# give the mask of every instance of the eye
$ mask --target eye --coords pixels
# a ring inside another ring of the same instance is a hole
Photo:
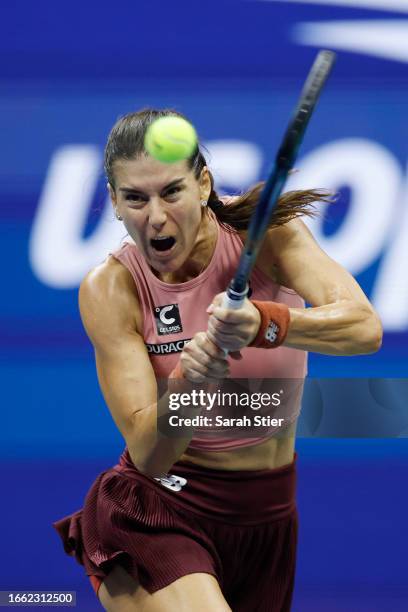
[[[176,198],[179,193],[182,189],[182,187],[178,186],[174,186],[166,191],[164,195],[165,198],[170,199],[168,198],[172,199]]]
[[[146,200],[144,197],[139,194],[135,193],[127,193],[125,197],[125,199],[126,201],[135,203],[140,204],[145,202]]]

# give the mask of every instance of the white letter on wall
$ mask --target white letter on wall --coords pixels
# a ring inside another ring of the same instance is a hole
[[[114,220],[113,210],[107,198],[102,215],[95,230],[89,238],[82,237],[101,167],[101,155],[97,146],[66,146],[58,150],[52,159],[34,221],[30,242],[30,262],[36,276],[44,283],[55,288],[63,289],[76,287],[87,272],[106,257],[109,251],[118,247],[121,239],[127,234],[123,225]]]
[[[292,176],[287,189],[324,188],[334,192],[344,185],[351,189],[351,202],[347,215],[338,231],[333,236],[325,236],[322,229],[323,221],[322,217],[306,221],[322,248],[333,258],[355,275],[361,272],[371,264],[381,252],[394,223],[401,183],[401,172],[398,163],[390,152],[379,144],[364,139],[346,139],[333,142],[315,149],[302,160],[299,173]]]

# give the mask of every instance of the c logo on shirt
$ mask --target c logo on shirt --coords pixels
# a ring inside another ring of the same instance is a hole
[[[163,335],[179,333],[183,331],[179,310],[178,304],[169,304],[155,307],[155,319],[156,323],[157,331],[159,335]],[[168,316],[168,313],[171,313],[171,316]]]
[[[164,306],[160,311],[159,309],[159,317],[162,323],[166,325],[170,325],[174,323],[176,319],[174,317],[170,318],[167,318],[166,315],[169,311],[173,310],[174,306],[175,305]],[[156,310],[158,310],[157,307]]]

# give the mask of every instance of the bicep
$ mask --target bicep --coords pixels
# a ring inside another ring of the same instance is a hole
[[[79,303],[82,321],[95,350],[97,373],[101,389],[109,409],[116,424],[127,442],[129,437],[134,435],[135,416],[156,402],[157,398],[156,380],[143,339],[139,332],[140,307],[133,282],[127,271],[119,264],[112,262],[98,268],[91,272],[80,286]]]
[[[369,302],[361,288],[352,276],[338,263],[329,257],[319,246],[308,229],[302,221],[296,219],[277,231],[270,232],[269,240],[280,283],[294,290],[312,306],[320,306],[345,300],[352,300],[370,306]]]

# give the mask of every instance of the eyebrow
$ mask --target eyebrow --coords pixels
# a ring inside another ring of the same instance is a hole
[[[118,190],[125,193],[135,193],[146,194],[141,189],[134,187],[122,187]],[[162,188],[161,191],[164,191],[179,184],[183,181],[184,181],[184,177],[173,180]]]

